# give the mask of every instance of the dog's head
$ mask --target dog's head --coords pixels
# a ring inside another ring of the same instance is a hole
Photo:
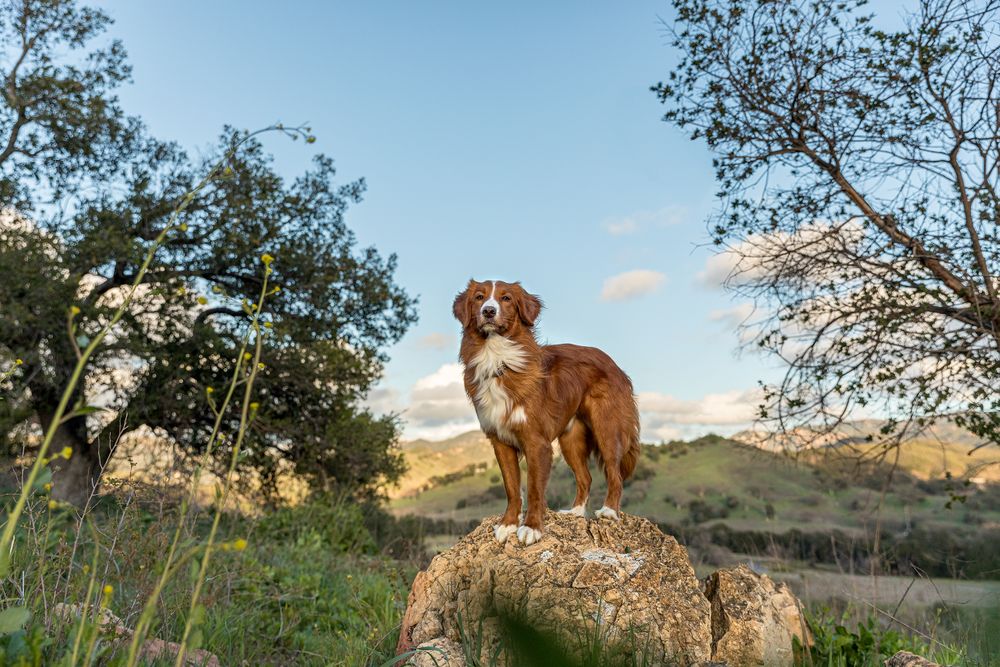
[[[509,337],[516,333],[522,326],[531,330],[543,307],[539,297],[528,293],[519,283],[508,283],[500,281],[491,281],[479,282],[471,279],[465,290],[456,296],[453,306],[453,313],[467,331],[474,331],[486,336],[495,333]]]

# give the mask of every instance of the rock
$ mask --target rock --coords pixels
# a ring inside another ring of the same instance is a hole
[[[143,661],[152,662],[158,659],[173,662],[181,648],[179,644],[155,638],[151,638],[144,641],[138,652]],[[133,635],[133,630],[126,625],[124,621],[107,608],[99,609],[101,618],[99,626],[102,632],[111,637],[119,638],[127,646]],[[220,662],[217,656],[205,650],[196,649],[185,651],[184,665],[188,667],[220,667]],[[71,623],[78,623],[84,607],[79,604],[57,603],[53,608],[53,615]],[[92,610],[87,610],[87,614],[93,614]]]
[[[940,667],[938,664],[907,651],[900,651],[885,661],[886,667]]]
[[[419,645],[415,654],[405,664],[414,667],[465,667],[466,663],[461,645],[445,637],[438,637]]]
[[[494,539],[493,528],[500,517],[489,517],[451,549],[438,555],[414,581],[403,622],[397,654],[442,637],[457,643],[462,635],[477,634],[481,656],[491,655],[500,643],[498,612],[523,615],[547,630],[571,631],[583,625],[597,623],[610,639],[622,638],[638,627],[648,634],[649,650],[689,665],[709,659],[711,650],[709,607],[683,547],[646,520],[626,515],[621,521],[594,520],[548,512],[542,541],[524,548],[512,539],[501,545]]]
[[[142,660],[151,663],[158,660],[174,662],[180,649],[180,644],[153,638],[145,641],[139,652]],[[218,657],[207,651],[199,649],[185,651],[184,665],[188,667],[221,667]]]
[[[705,593],[711,605],[712,659],[732,665],[793,665],[792,638],[796,637],[803,646],[812,642],[799,602],[784,583],[775,584],[769,577],[755,573],[743,564],[735,568],[719,570],[706,579]]]
[[[500,517],[489,517],[452,548],[438,555],[413,581],[396,655],[420,646],[438,649],[411,657],[406,664],[465,667],[461,639],[466,637],[484,662],[503,648],[500,616],[506,614],[528,619],[533,627],[565,636],[597,626],[605,643],[634,638],[651,660],[687,666],[702,665],[793,665],[792,638],[797,636],[803,644],[812,643],[797,600],[787,587],[744,566],[717,571],[701,583],[696,577],[685,549],[647,520],[624,514],[621,521],[589,520],[572,515],[548,512],[543,540],[525,548],[513,540],[499,545],[492,531]]]

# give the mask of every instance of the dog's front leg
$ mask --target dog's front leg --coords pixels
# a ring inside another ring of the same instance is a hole
[[[552,449],[550,443],[543,438],[538,437],[522,442],[527,462],[528,490],[528,507],[524,523],[517,531],[518,540],[523,544],[528,545],[538,542],[541,538],[545,511],[547,507],[545,493],[552,465]]]
[[[501,472],[507,498],[507,508],[499,524],[494,527],[494,535],[499,542],[504,543],[512,535],[517,533],[519,516],[521,507],[520,472],[518,461],[518,450],[496,439],[490,438]]]

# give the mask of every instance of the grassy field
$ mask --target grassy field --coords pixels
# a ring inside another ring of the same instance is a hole
[[[447,547],[466,531],[463,524],[499,510],[505,505],[497,468],[476,458],[470,437],[465,467],[424,481],[423,490],[393,500],[384,507],[359,505],[348,498],[316,497],[296,506],[224,514],[219,541],[228,545],[246,539],[246,548],[219,550],[202,597],[204,620],[192,645],[215,653],[223,664],[381,666],[391,659],[411,581],[430,553]],[[823,467],[719,438],[704,438],[694,442],[644,448],[636,476],[626,491],[626,511],[651,517],[686,540],[700,576],[724,565],[746,562],[789,584],[805,602],[817,629],[833,648],[843,643],[862,645],[873,631],[890,639],[872,649],[869,664],[877,664],[883,650],[914,645],[956,656],[954,663],[969,667],[995,666],[987,656],[1000,654],[1000,581],[866,575],[866,571],[780,557],[768,552],[737,552],[704,540],[702,531],[724,524],[756,531],[834,530],[861,535],[877,520],[873,508],[881,492],[872,475],[836,476]],[[175,523],[176,498],[166,489],[127,484],[102,497],[91,515],[95,532],[81,527],[70,511],[47,508],[41,498],[31,505],[16,540],[16,561],[31,564],[19,579],[3,581],[4,600],[30,600],[32,617],[25,630],[0,638],[0,664],[53,665],[66,658],[78,627],[53,611],[58,603],[79,604],[85,597],[91,553],[101,555],[97,587],[111,586],[107,607],[131,628],[151,590]],[[912,526],[939,526],[951,531],[981,531],[1000,518],[994,487],[905,477],[886,495],[881,520],[888,534]],[[187,619],[192,574],[173,578],[160,596],[151,636],[178,642]],[[558,461],[549,494],[553,506],[566,505],[574,489],[568,468]],[[126,646],[110,636],[96,634],[95,664],[117,664]],[[200,512],[185,525],[185,545],[203,542],[211,516]],[[831,653],[823,649],[814,656],[824,661]]]

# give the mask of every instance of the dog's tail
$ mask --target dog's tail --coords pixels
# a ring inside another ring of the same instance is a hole
[[[633,395],[632,405],[633,409],[631,414],[627,431],[625,437],[626,441],[624,450],[621,457],[620,472],[622,480],[628,479],[633,473],[636,467],[640,453],[640,425],[638,409],[634,396]]]

